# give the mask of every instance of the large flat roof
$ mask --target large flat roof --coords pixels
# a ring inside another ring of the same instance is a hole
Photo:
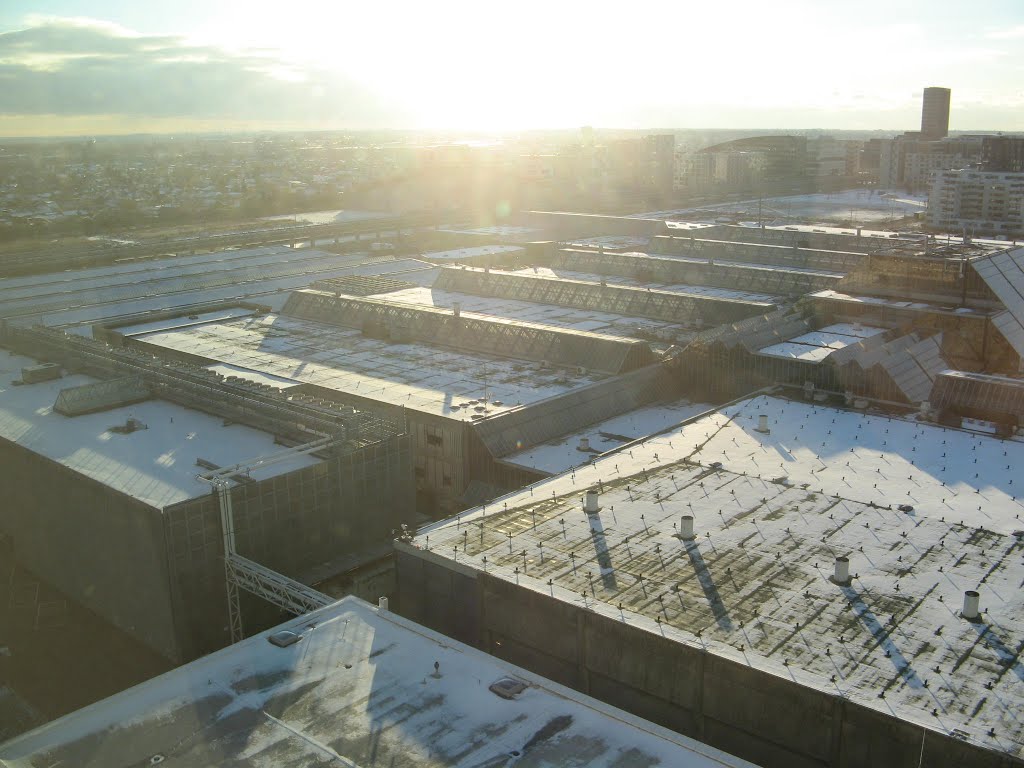
[[[483,256],[500,256],[523,252],[523,247],[512,245],[483,245],[479,246],[471,246],[448,250],[424,252],[419,257],[428,261],[455,261],[475,258]]]
[[[330,764],[349,766],[446,767],[581,765],[603,768],[656,765],[689,768],[737,767],[750,764],[630,715],[351,597],[174,670],[0,745],[0,764],[132,765],[153,764],[268,766]],[[269,644],[268,637],[283,627],[301,635],[301,641],[284,648]],[[502,698],[489,688],[504,679],[524,686],[514,698]]]
[[[159,399],[68,418],[52,410],[60,390],[98,381],[85,375],[69,375],[55,380],[15,386],[12,382],[21,379],[21,368],[37,364],[35,360],[0,350],[0,438],[10,441],[154,507],[161,508],[212,492],[210,485],[196,478],[203,469],[195,464],[198,457],[221,466],[231,466],[259,456],[281,452],[272,435],[239,424],[225,426],[219,418]],[[288,461],[252,470],[253,479],[262,479],[318,463],[314,457],[298,456]],[[147,427],[127,434],[112,432],[111,427],[124,425],[132,417]]]
[[[560,368],[549,369],[533,363],[483,355],[461,353],[424,344],[396,344],[366,337],[360,330],[306,321],[281,315],[266,315],[190,326],[134,336],[137,340],[296,382],[312,384],[427,413],[468,421],[475,415],[487,415],[548,398],[605,377],[601,374]]]
[[[271,305],[281,304],[291,290],[307,286],[315,280],[355,274],[403,274],[403,280],[433,282],[437,273],[429,263],[412,259],[369,259],[365,253],[338,254],[312,249],[267,246],[223,251],[191,256],[180,256],[40,275],[11,278],[0,281],[0,317],[16,318],[20,322],[40,322],[50,325],[69,325],[219,301],[248,300]]]
[[[575,271],[559,267],[530,267],[514,271],[517,274],[532,275],[590,282],[603,282],[609,285],[617,285],[642,288],[686,295],[729,299],[770,304],[778,303],[780,297],[776,295],[724,288],[712,286],[678,283],[670,284],[647,280],[640,280],[627,277]]]
[[[744,401],[458,516],[421,530],[410,546],[458,569],[476,570],[639,628],[892,715],[1016,756],[1024,752],[1024,666],[1018,657],[1024,637],[1024,499],[1018,501],[1017,470],[1024,466],[1024,443],[891,417],[763,396]],[[973,623],[959,615],[965,590],[980,591],[982,619]],[[830,580],[837,556],[849,556],[852,584],[841,587]],[[587,488],[599,488],[600,513],[587,517],[581,506]],[[676,535],[683,515],[695,517],[696,541],[682,542]],[[766,416],[770,433],[757,432],[760,414]]]
[[[391,302],[451,309],[454,303],[459,303],[464,314],[472,316],[498,318],[519,322],[537,323],[554,327],[624,337],[636,338],[639,328],[662,339],[689,338],[686,325],[643,317],[634,317],[592,309],[584,309],[505,298],[483,296],[427,287],[417,287],[372,296]]]

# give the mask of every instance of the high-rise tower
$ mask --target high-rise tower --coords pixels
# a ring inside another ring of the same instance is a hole
[[[928,87],[924,89],[922,110],[921,127],[922,138],[926,140],[935,140],[948,136],[950,100],[951,91],[947,88],[937,87]]]

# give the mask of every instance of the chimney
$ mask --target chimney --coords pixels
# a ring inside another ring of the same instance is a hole
[[[585,496],[584,509],[585,513],[589,515],[598,513],[600,509],[598,502],[599,498],[598,490],[593,489],[588,489]]]
[[[979,592],[973,590],[969,590],[964,592],[964,598],[962,616],[971,621],[977,621],[980,617],[979,609],[980,597]]]
[[[851,580],[849,574],[849,558],[845,556],[836,557],[834,568],[833,582],[839,585],[846,586],[850,584]]]
[[[694,528],[694,519],[692,515],[681,516],[680,527],[680,538],[686,541],[690,541],[695,539]]]

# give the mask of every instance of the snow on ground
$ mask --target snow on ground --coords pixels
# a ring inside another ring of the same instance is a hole
[[[0,746],[0,759],[36,764],[97,765],[156,764],[273,766],[318,764],[462,767],[529,765],[583,765],[604,768],[638,765],[668,768],[741,768],[750,764],[620,711],[350,597],[284,625],[303,639],[283,649],[267,642],[272,629],[53,722]],[[488,688],[505,677],[522,682],[526,688],[513,699],[500,698]]]
[[[709,204],[691,208],[636,214],[635,218],[652,218],[667,219],[677,217],[698,216],[703,212],[734,215],[769,222],[776,217],[790,221],[817,221],[852,220],[858,223],[877,222],[905,217],[923,212],[927,204],[926,196],[913,196],[900,192],[887,192],[880,190],[855,189],[837,192],[794,195]]]
[[[541,471],[550,474],[559,474],[594,460],[595,456],[615,449],[626,443],[660,432],[693,417],[715,409],[712,405],[681,400],[673,402],[643,407],[598,423],[564,437],[505,457],[503,462]],[[589,450],[580,450],[580,438],[588,440]]]
[[[390,217],[391,214],[376,212],[352,210],[328,210],[266,217],[262,217],[262,221],[275,221],[314,224],[327,224],[356,222]]]
[[[70,418],[52,411],[60,390],[97,381],[84,375],[69,375],[53,381],[14,386],[11,382],[21,378],[21,368],[36,364],[33,359],[0,351],[0,437],[48,458],[159,509],[210,492],[210,485],[197,479],[197,457],[224,467],[281,451],[270,434],[237,424],[225,427],[221,419],[158,399]],[[299,456],[284,462],[251,471],[253,479],[262,479],[318,463],[309,456]],[[123,426],[132,417],[148,427],[126,434],[112,432],[110,427]]]

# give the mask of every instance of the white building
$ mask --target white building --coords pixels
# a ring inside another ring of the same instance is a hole
[[[947,170],[934,173],[929,194],[927,219],[930,227],[943,231],[962,232],[972,235],[1002,235],[1012,237],[1024,236],[1024,173],[1006,173],[965,170]]]

